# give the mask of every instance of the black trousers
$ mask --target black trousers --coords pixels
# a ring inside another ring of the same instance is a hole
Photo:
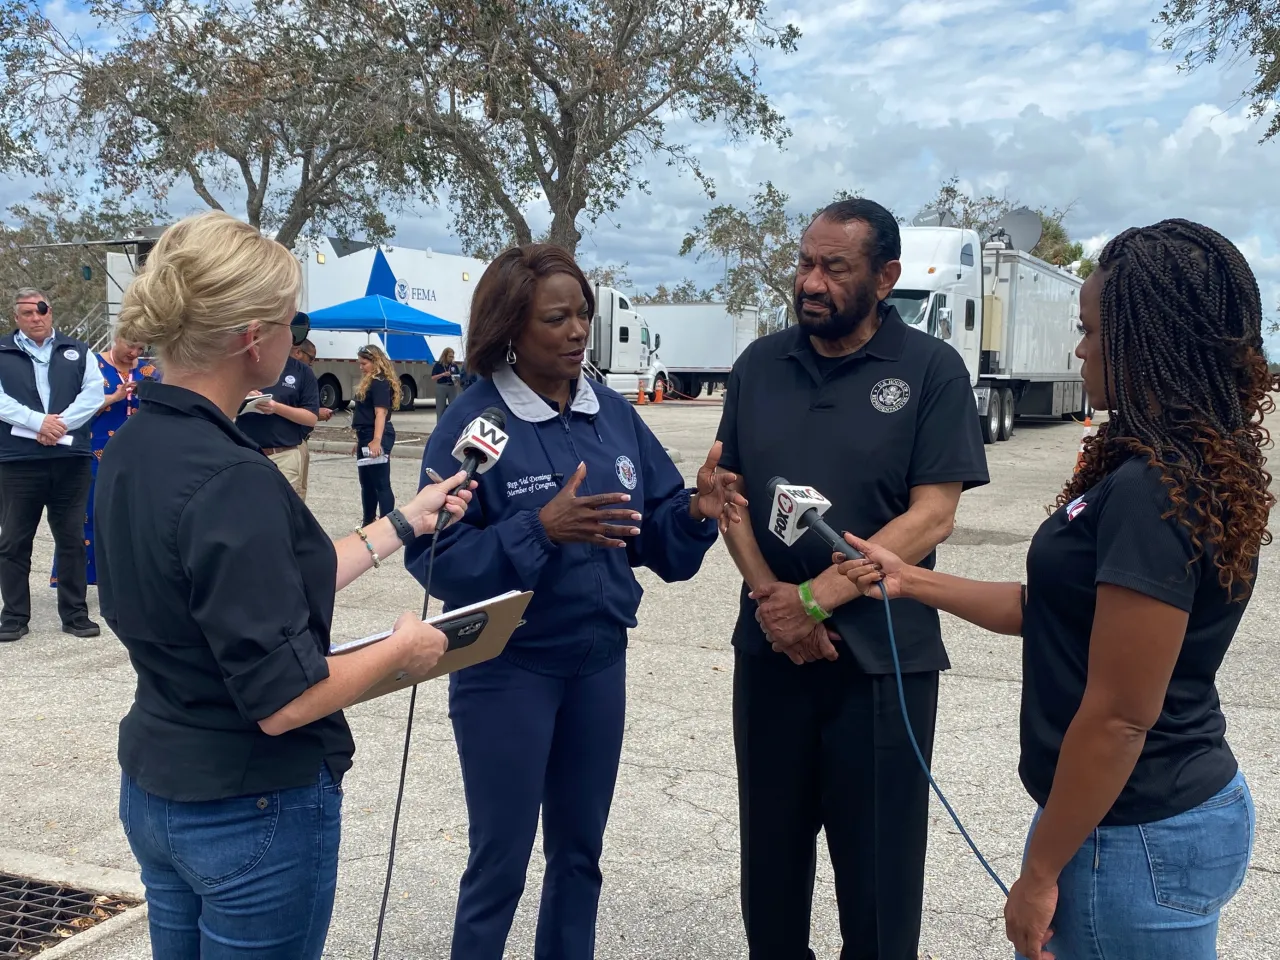
[[[62,624],[67,625],[88,619],[84,527],[92,478],[90,457],[74,456],[0,463],[0,594],[4,598],[0,624],[7,626],[27,625],[31,614],[30,581],[32,543],[45,509],[54,540],[58,575],[57,600]]]
[[[395,500],[391,482],[391,473],[390,462],[357,468],[362,502],[362,526],[366,526],[390,513],[395,508]],[[357,459],[362,455],[361,451],[373,440],[373,429],[357,430]],[[383,452],[389,455],[394,443],[394,436],[389,438],[384,435],[382,444]]]
[[[742,907],[751,960],[813,960],[809,940],[818,830],[824,827],[833,867],[843,946],[840,960],[916,960],[920,934],[930,789],[905,732],[894,676],[864,675],[845,650],[840,660],[796,666],[782,654],[735,654],[733,718],[739,789],[742,871]],[[922,752],[931,763],[938,693],[938,672],[903,675],[908,712]]]

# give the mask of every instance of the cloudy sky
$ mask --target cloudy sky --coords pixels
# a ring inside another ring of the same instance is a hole
[[[1034,206],[1072,207],[1066,224],[1073,236],[1095,246],[1122,229],[1174,215],[1200,220],[1226,233],[1247,254],[1261,282],[1267,307],[1280,305],[1280,254],[1276,226],[1280,203],[1274,185],[1280,165],[1280,143],[1258,144],[1262,129],[1238,97],[1251,76],[1251,64],[1215,65],[1190,75],[1178,72],[1174,57],[1162,51],[1152,22],[1160,3],[1131,0],[776,0],[771,16],[796,23],[804,33],[798,54],[765,60],[762,81],[794,131],[785,148],[759,144],[725,146],[714,130],[676,125],[717,182],[717,202],[743,202],[767,178],[791,195],[796,210],[812,210],[840,189],[856,189],[906,215],[914,214],[953,173],[972,191],[996,190]],[[583,240],[579,250],[584,264],[628,261],[631,276],[642,289],[690,275],[702,282],[715,280],[717,266],[677,256],[681,239],[711,204],[693,180],[657,163],[643,175],[652,182],[651,195],[635,195]],[[447,211],[425,208],[399,221],[398,243],[456,252]],[[29,193],[30,184],[0,184],[0,205]],[[200,205],[192,194],[175,193],[174,214]],[[48,9],[59,18],[79,19],[61,0]],[[548,219],[536,208],[529,213],[536,225]]]

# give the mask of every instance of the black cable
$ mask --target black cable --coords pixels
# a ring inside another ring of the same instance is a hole
[[[395,804],[384,889],[378,919],[373,956],[373,960],[379,959],[386,913],[392,881],[399,822],[404,795],[418,685],[414,684],[411,689],[398,790]],[[430,601],[432,575],[439,529],[432,534],[429,552],[422,619],[427,619]]]

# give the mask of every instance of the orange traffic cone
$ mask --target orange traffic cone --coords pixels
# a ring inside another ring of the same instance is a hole
[[[638,379],[637,400],[637,405],[645,405],[647,402],[643,379]]]
[[[1081,442],[1077,457],[1076,472],[1079,472],[1083,465],[1084,459],[1085,441],[1096,432],[1092,422],[1091,416],[1086,416],[1083,424],[1084,428]]]
[[[655,392],[654,403],[662,403],[664,399],[664,384],[662,380],[658,379],[655,386]]]

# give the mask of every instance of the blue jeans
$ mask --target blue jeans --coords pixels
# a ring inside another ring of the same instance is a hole
[[[460,757],[469,822],[469,860],[460,885],[451,950],[452,960],[503,960],[508,933],[525,885],[527,869],[541,811],[546,862],[533,960],[591,960],[595,955],[596,916],[602,881],[599,861],[620,758],[625,712],[625,659],[595,673],[565,678],[546,676],[521,668],[500,657],[450,675],[450,712]]]
[[[1054,936],[1046,948],[1059,960],[1215,960],[1219,912],[1242,886],[1252,851],[1255,827],[1254,805],[1243,774],[1239,772],[1229,785],[1199,807],[1165,820],[1134,826],[1097,828],[1060,875],[1058,905],[1053,924]]]
[[[325,766],[312,786],[208,802],[172,802],[146,792],[126,775],[122,775],[120,817],[146,889],[153,958],[170,960],[319,960],[327,934],[336,888],[342,793]]]

